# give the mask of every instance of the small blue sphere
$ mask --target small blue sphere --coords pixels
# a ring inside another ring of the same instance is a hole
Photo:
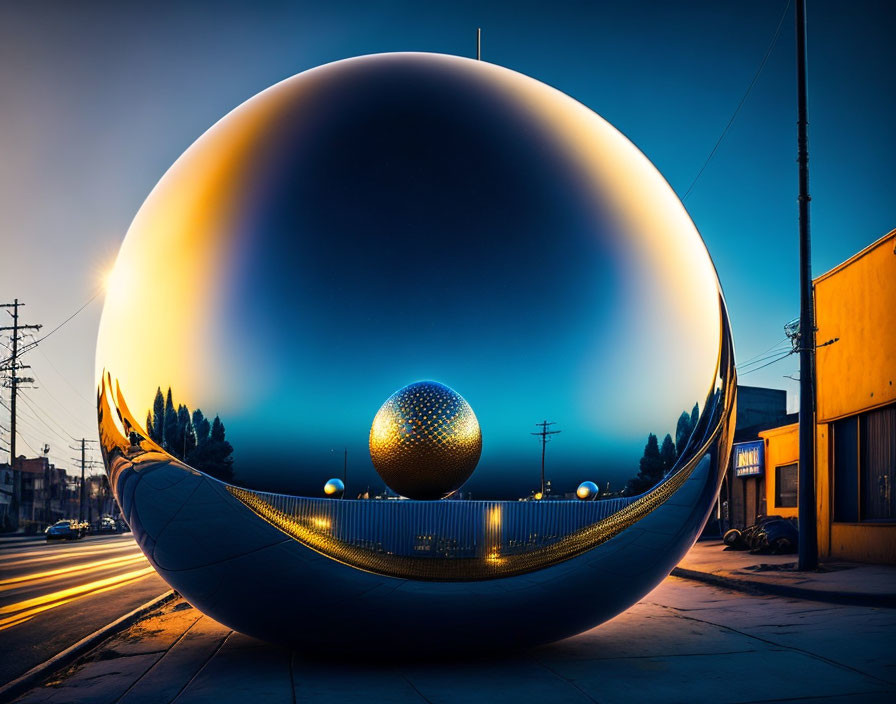
[[[324,492],[327,497],[339,498],[343,495],[345,488],[343,481],[338,478],[330,478],[324,486]]]
[[[600,490],[596,483],[589,481],[585,481],[580,484],[577,489],[576,492],[577,497],[581,500],[594,500],[598,495]]]

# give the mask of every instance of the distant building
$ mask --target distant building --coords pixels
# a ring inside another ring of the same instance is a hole
[[[55,467],[47,457],[27,458],[20,455],[16,461],[17,470],[22,474],[22,496],[19,508],[19,525],[35,528],[48,525],[67,516],[67,477],[64,469]]]
[[[91,476],[86,479],[84,519],[92,523],[105,515],[113,516],[118,513],[117,505],[112,495],[107,476],[104,474]]]
[[[14,491],[16,470],[13,470],[9,464],[0,464],[0,531],[10,530],[15,523],[15,519],[13,515],[14,503]]]
[[[816,366],[816,494],[819,556],[896,565],[896,230],[892,231],[838,266],[815,279],[817,343]],[[770,513],[797,516],[795,501],[799,458],[798,424],[791,423],[760,434],[765,446],[766,499]]]
[[[717,513],[719,534],[732,527],[742,528],[753,523],[758,515],[765,515],[767,507],[764,465],[759,461],[759,457],[764,456],[764,447],[760,436],[763,431],[793,420],[796,416],[787,414],[787,399],[785,390],[748,386],[738,386],[737,416],[732,456],[720,493],[720,505]]]

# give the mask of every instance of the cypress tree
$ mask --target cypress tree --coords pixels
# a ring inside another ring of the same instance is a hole
[[[640,470],[639,475],[643,475],[644,480],[651,481],[651,485],[657,481],[662,477],[663,466],[660,454],[658,440],[656,434],[650,433],[645,447],[644,454],[640,461]]]
[[[200,409],[196,409],[192,415],[192,424],[195,435],[197,448],[209,440],[210,432],[210,426],[209,422],[205,417]]]
[[[675,440],[676,450],[676,455],[681,456],[690,438],[692,430],[691,421],[691,416],[685,411],[680,416],[677,423]]]
[[[158,386],[153,405],[153,412],[152,429],[150,432],[151,439],[160,445],[163,445],[164,435],[165,403],[164,397],[159,386]]]
[[[163,436],[165,449],[172,451],[177,449],[178,443],[177,432],[178,428],[177,417],[177,413],[174,406],[171,388],[169,387],[165,403],[164,416],[164,431]]]
[[[184,460],[188,457],[195,446],[195,439],[189,410],[184,404],[178,405],[177,414],[178,427],[177,431],[178,445],[175,449],[175,455]]]
[[[208,447],[207,466],[202,470],[223,481],[229,481],[233,480],[232,459],[232,447],[225,437],[225,428],[218,415],[212,423]]]
[[[675,463],[676,457],[676,453],[675,446],[670,434],[666,434],[662,443],[660,450],[660,454],[664,474],[671,470]]]

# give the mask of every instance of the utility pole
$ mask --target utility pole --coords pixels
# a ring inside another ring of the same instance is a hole
[[[540,436],[542,440],[541,477],[541,490],[540,492],[543,499],[545,493],[545,452],[546,444],[551,440],[550,436],[560,433],[560,430],[548,430],[548,427],[554,425],[556,422],[549,422],[545,420],[541,423],[536,423],[536,426],[542,428],[540,432],[530,433],[533,435]]]
[[[477,33],[476,37],[477,37],[476,59],[481,62],[481,28],[477,28]]]
[[[343,479],[343,485],[345,485],[347,478],[347,448],[344,448],[344,465],[342,481]]]
[[[39,330],[42,326],[38,324],[19,324],[19,317],[18,308],[25,305],[16,299],[12,303],[0,304],[0,307],[12,308],[13,325],[0,327],[0,332],[11,331],[12,352],[7,364],[2,367],[0,371],[8,371],[8,384],[10,391],[10,464],[13,470],[14,480],[13,496],[17,509],[14,519],[18,526],[18,509],[21,505],[22,491],[22,481],[21,472],[16,473],[16,418],[17,388],[19,383],[33,383],[33,378],[17,377],[18,370],[29,368],[28,365],[22,365],[18,363],[19,349],[18,351],[19,333],[24,330]]]
[[[69,447],[74,450],[80,449],[81,478],[79,496],[79,521],[83,523],[85,514],[84,510],[86,498],[86,483],[85,470],[88,463],[85,456],[86,450],[86,443],[91,442],[98,442],[95,440],[89,440],[82,437],[79,447]],[[77,462],[78,458],[70,458]],[[93,461],[91,460],[91,466],[93,466]]]
[[[812,570],[818,567],[818,558],[815,489],[815,321],[813,286],[811,271],[811,245],[809,219],[808,157],[806,0],[796,0],[796,30],[798,109],[799,217],[800,283],[800,343],[799,473],[798,496],[799,547],[798,566],[799,570]]]
[[[50,507],[51,503],[50,498],[50,491],[51,477],[49,469],[49,463],[48,454],[50,449],[49,445],[45,444],[42,449],[45,461],[44,464],[44,472],[45,476],[44,481],[44,522],[48,525],[50,525]]]
[[[82,438],[81,443],[81,480],[79,496],[79,522],[83,523],[84,519],[85,484],[85,439]]]

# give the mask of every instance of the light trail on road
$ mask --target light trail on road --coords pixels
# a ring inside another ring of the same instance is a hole
[[[127,545],[96,548],[88,546],[77,548],[72,547],[66,548],[63,554],[59,548],[53,549],[4,554],[0,555],[0,568],[7,568],[49,561],[58,561],[61,553],[66,557],[85,556],[123,551],[138,552],[133,544]]]
[[[0,620],[0,631],[25,622],[42,612],[64,605],[78,598],[111,590],[127,585],[154,573],[154,569],[151,566],[59,591],[31,599],[0,607],[0,614],[12,614]]]
[[[61,575],[75,573],[89,573],[101,569],[112,567],[117,567],[137,562],[146,561],[146,557],[140,552],[136,554],[130,554],[126,556],[106,559],[79,565],[74,565],[38,573],[23,575],[7,579],[0,580],[0,592],[25,586],[44,583],[53,578]]]
[[[168,587],[151,567],[130,534],[92,534],[76,541],[46,541],[44,536],[20,536],[13,538],[0,538],[0,641],[4,655],[14,653],[14,657],[0,657],[0,686],[66,649],[76,642],[167,591]]]
[[[154,573],[143,554],[131,538],[116,537],[98,537],[87,544],[22,543],[8,546],[6,550],[0,550],[0,631],[25,623],[37,615],[83,598],[125,587]]]

